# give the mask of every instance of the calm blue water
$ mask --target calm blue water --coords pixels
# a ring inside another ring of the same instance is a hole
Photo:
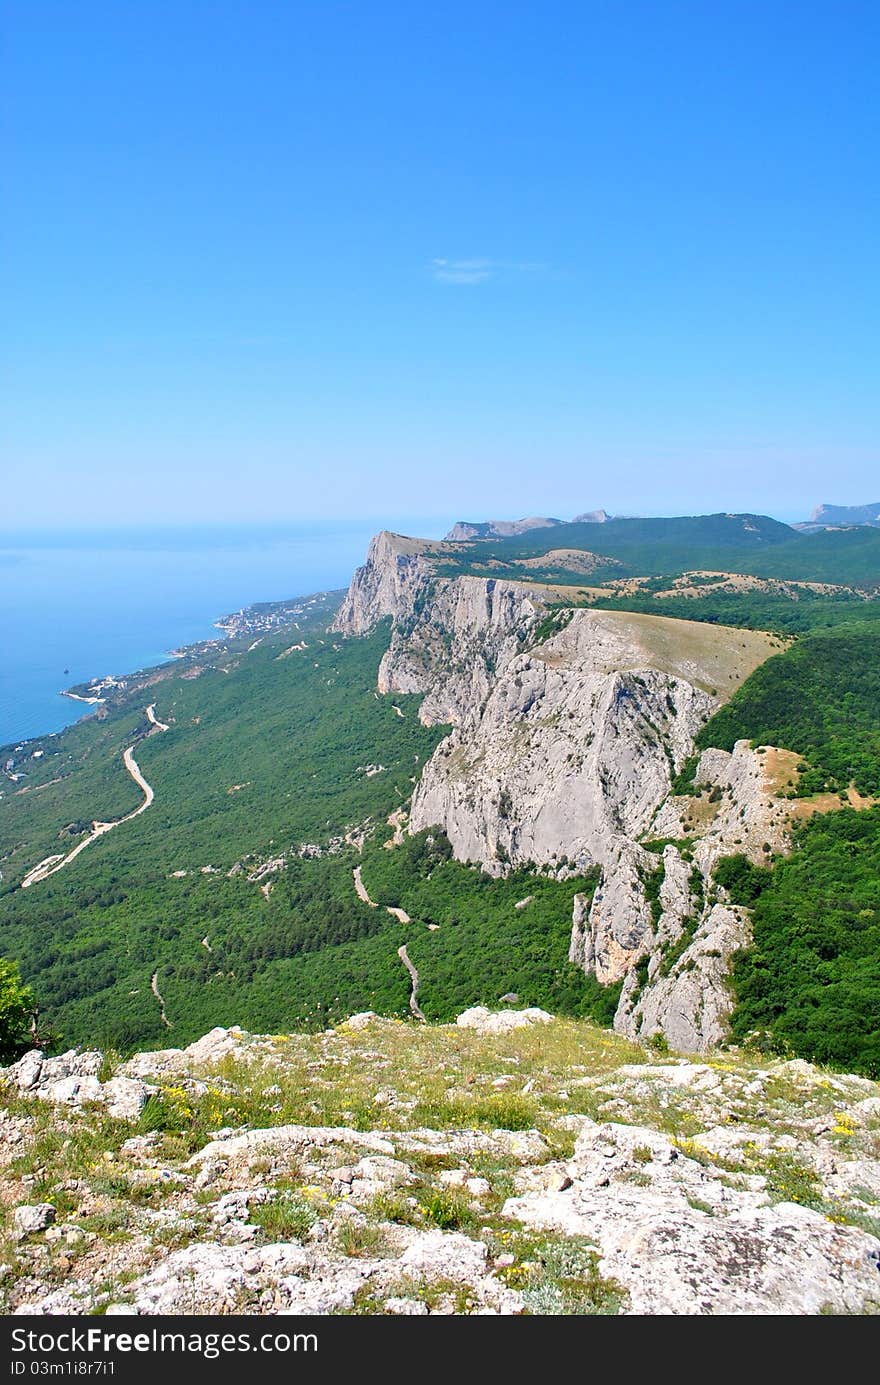
[[[84,716],[86,707],[59,695],[60,689],[109,673],[121,674],[160,662],[177,646],[218,635],[212,621],[253,602],[280,600],[347,585],[353,569],[363,561],[369,540],[377,526],[365,525],[236,530],[226,529],[39,538],[0,539],[0,745],[59,730]],[[405,532],[442,536],[444,524],[396,521],[388,526]]]

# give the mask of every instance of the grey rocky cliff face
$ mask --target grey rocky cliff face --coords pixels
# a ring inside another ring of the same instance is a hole
[[[732,752],[709,748],[700,758],[694,782],[720,796],[715,805],[707,804],[713,815],[702,826],[689,863],[684,863],[675,845],[668,845],[663,854],[663,881],[658,898],[663,910],[650,939],[646,982],[642,987],[634,972],[626,979],[615,1021],[615,1028],[633,1039],[663,1035],[671,1047],[682,1052],[701,1052],[720,1043],[726,1036],[731,1004],[729,977],[732,956],[751,940],[748,912],[730,905],[725,893],[712,885],[712,872],[720,857],[741,851],[760,865],[768,854],[790,848],[785,812],[767,781],[762,756],[745,741],[738,742]],[[683,818],[685,802],[669,797],[661,807],[650,829],[656,838],[687,838],[694,830]]]
[[[583,872],[598,863],[603,876],[587,920],[574,920],[571,958],[607,984],[623,977],[651,941],[651,912],[643,882],[657,863],[637,844],[670,792],[671,776],[690,752],[694,736],[715,705],[713,696],[683,679],[649,666],[637,636],[615,614],[581,610],[556,634],[536,648],[516,655],[497,673],[485,700],[472,703],[463,720],[434,753],[413,796],[410,830],[442,825],[458,859],[477,862],[494,871],[529,862],[550,868]]]
[[[398,621],[379,669],[378,686],[381,692],[424,693],[419,715],[424,724],[461,724],[486,700],[500,669],[506,666],[527,643],[546,605],[538,593],[514,582],[466,576],[455,579],[434,579],[413,614]]]
[[[383,532],[372,541],[366,564],[357,570],[332,628],[342,634],[355,636],[367,633],[389,615],[394,620],[389,648],[381,662],[377,681],[380,693],[424,694],[419,716],[424,724],[457,724],[486,699],[496,672],[522,648],[546,607],[538,589],[522,583],[468,576],[451,578],[435,575],[429,544],[424,552],[418,550],[418,541]]]
[[[607,631],[599,613],[579,612],[566,631],[531,652],[518,655],[497,675],[483,705],[474,705],[427,765],[414,797],[411,819],[414,831],[435,823],[445,826],[458,858],[472,861],[555,864],[567,857],[579,870],[616,855],[620,834],[630,839],[644,832],[669,791],[671,764],[680,764],[712,703],[707,694],[655,670],[611,672],[603,656]]]
[[[586,609],[559,613],[556,630],[546,638],[546,598],[539,586],[472,576],[453,578],[436,575],[429,546],[383,532],[372,543],[367,562],[355,575],[334,627],[349,636],[365,633],[388,615],[393,621],[390,644],[377,673],[379,691],[423,694],[419,715],[424,724],[450,724],[453,729],[427,763],[414,793],[408,830],[443,827],[459,860],[477,863],[493,874],[527,862],[565,876],[599,867],[602,874],[591,905],[575,901],[570,958],[605,985],[624,980],[614,1027],[632,1038],[660,1035],[677,1051],[701,1052],[723,1039],[732,1002],[727,985],[731,956],[749,940],[748,917],[712,892],[711,871],[719,856],[742,849],[760,860],[763,844],[785,849],[784,817],[762,777],[761,760],[743,741],[733,752],[707,750],[700,761],[696,782],[717,787],[722,797],[697,831],[684,823],[682,801],[670,797],[671,779],[692,751],[696,734],[720,702],[716,689],[729,634],[717,627]],[[688,863],[672,845],[661,858],[640,846],[640,838],[699,838]]]
[[[430,578],[430,565],[413,541],[383,530],[371,540],[366,563],[356,570],[347,594],[331,628],[340,633],[357,636],[368,633],[385,617],[397,617],[411,609],[419,592],[424,590]]]

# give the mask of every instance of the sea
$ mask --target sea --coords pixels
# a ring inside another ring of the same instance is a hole
[[[382,527],[425,537],[441,537],[453,521],[397,518],[383,525],[372,522],[344,524],[119,530],[108,532],[0,535],[0,747],[57,732],[88,714],[86,705],[61,696],[61,690],[97,677],[125,673],[164,662],[181,646],[218,635],[214,621],[255,602],[282,600],[347,586],[355,567],[364,561],[371,535]]]

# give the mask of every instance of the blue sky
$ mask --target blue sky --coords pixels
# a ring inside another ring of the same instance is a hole
[[[607,3],[297,3],[293,0],[153,0],[145,5],[7,0],[3,95],[2,374],[5,528],[23,525],[330,517],[569,515],[586,507],[655,514],[750,508],[797,519],[816,502],[857,503],[880,497],[878,189],[880,10],[874,0],[614,0]]]

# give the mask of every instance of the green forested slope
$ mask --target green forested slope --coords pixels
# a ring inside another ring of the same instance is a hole
[[[862,584],[875,587],[880,581],[880,529],[860,527],[849,529],[798,535],[753,555],[740,555],[733,570],[764,577],[823,582]]]
[[[498,570],[516,574],[516,568],[504,566],[525,558],[539,558],[559,548],[581,549],[614,559],[619,567],[598,572],[595,580],[624,575],[667,575],[696,570],[739,572],[761,577],[875,586],[880,579],[880,529],[865,528],[802,534],[764,515],[716,515],[670,518],[619,519],[603,524],[571,524],[529,532],[504,539],[482,540],[461,546],[459,552],[442,565],[449,572],[484,570],[490,561]],[[534,568],[532,578],[555,577],[556,568]],[[585,579],[577,576],[568,580],[578,583]]]
[[[603,575],[676,573],[688,568],[723,567],[730,570],[738,553],[745,560],[795,537],[790,527],[766,516],[717,514],[705,516],[618,519],[603,523],[564,524],[502,539],[482,540],[461,546],[461,552],[442,565],[444,571],[455,572],[483,569],[487,561],[501,565],[526,558],[538,558],[554,550],[569,548],[584,550],[615,559],[617,566]],[[543,569],[535,569],[533,576],[540,579]],[[547,568],[548,576],[557,569]]]
[[[822,788],[845,789],[852,781],[863,794],[880,795],[880,626],[876,622],[844,625],[830,631],[811,633],[760,667],[701,731],[697,739],[699,749],[712,745],[730,750],[739,738],[790,749],[804,756],[814,773],[801,779],[801,788],[816,792]]]
[[[759,1030],[770,1047],[873,1076],[880,1076],[880,807],[856,812],[842,806],[840,810],[816,816],[797,828],[790,856],[777,860],[772,872],[730,871],[733,900],[753,908],[754,943],[738,959],[732,976],[737,1002],[733,1017],[734,1034],[742,1039]],[[794,750],[805,758],[796,792],[802,795],[854,785],[866,795],[880,796],[880,626],[862,623],[806,636],[759,668],[700,732],[698,746],[730,749],[739,738]]]
[[[194,980],[177,1012],[191,1037],[205,1024],[231,1018],[200,991],[206,963],[230,971],[200,940],[219,930],[265,956],[276,955],[290,933],[310,924],[287,916],[241,875],[227,874],[249,852],[262,861],[310,841],[321,847],[370,816],[379,822],[411,792],[412,779],[442,733],[424,728],[402,698],[403,719],[374,694],[375,671],[389,632],[343,645],[326,636],[315,626],[282,634],[193,678],[172,677],[145,690],[105,722],[82,724],[47,744],[46,759],[33,767],[26,794],[7,790],[0,804],[0,955],[17,958],[47,1017],[71,1039],[84,1040],[99,1031],[123,1044],[155,1039],[164,1032],[149,977],[169,965],[190,967]],[[49,854],[68,851],[82,836],[58,837],[64,825],[111,819],[136,807],[143,797],[122,766],[121,753],[143,721],[143,706],[156,699],[158,716],[172,726],[136,746],[137,761],[156,794],[152,808],[95,842],[65,869],[23,891],[19,884],[28,869]],[[347,899],[337,910],[343,937],[357,931]],[[278,657],[303,637],[309,648]],[[361,929],[373,927],[372,911],[362,911]],[[367,777],[366,765],[382,762],[382,773]]]
[[[768,885],[753,906],[753,946],[739,956],[733,973],[738,1004],[733,1017],[734,1036],[743,1040],[755,1031],[763,1031],[771,1048],[880,1078],[880,808],[861,812],[848,809],[815,818],[799,829],[792,856],[777,862]]]
[[[639,612],[757,630],[763,630],[791,636],[854,621],[865,622],[880,620],[880,599],[867,600],[846,591],[830,594],[803,589],[795,597],[760,591],[742,592],[713,590],[708,584],[694,596],[659,596],[646,592],[623,597],[610,595],[590,599],[589,604],[600,609]]]
[[[430,1016],[448,1018],[459,1008],[518,989],[526,1002],[582,1013],[597,991],[566,963],[573,893],[592,882],[496,881],[448,860],[448,843],[426,853],[423,841],[385,852],[387,815],[408,798],[420,767],[444,732],[419,725],[416,697],[378,698],[374,681],[389,630],[348,642],[328,636],[318,615],[295,630],[281,631],[252,650],[236,649],[196,677],[170,677],[140,692],[105,721],[84,723],[47,742],[45,760],[31,762],[25,793],[7,787],[0,802],[0,955],[18,959],[46,1019],[70,1042],[100,1042],[124,1048],[160,1042],[186,1043],[217,1023],[273,1030],[320,1022],[367,1007],[408,1014],[409,980],[396,952],[403,941],[423,973],[422,1005]],[[147,729],[143,708],[155,699],[157,715],[171,727],[136,743],[137,762],[157,795],[149,810],[90,845],[70,866],[22,891],[20,880],[42,857],[69,851],[83,833],[59,837],[59,829],[116,818],[138,806],[143,796],[122,767],[122,749]],[[404,907],[415,919],[408,927],[357,899],[351,872],[360,861],[376,898]],[[246,873],[259,863],[285,855],[285,868],[263,878],[273,886],[268,898]],[[362,856],[338,839],[364,823],[378,831]],[[154,975],[173,1027],[166,1029],[150,981]],[[529,892],[536,901],[522,912],[512,904]],[[305,843],[324,853],[314,859],[296,854]]]

